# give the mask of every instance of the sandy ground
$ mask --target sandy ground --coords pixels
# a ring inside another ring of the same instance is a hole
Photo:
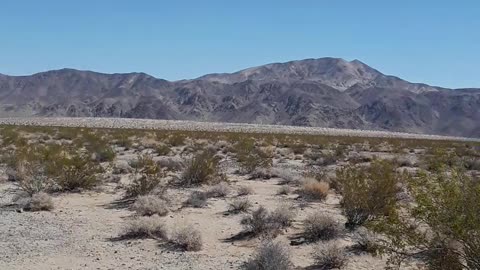
[[[4,171],[0,172],[0,269],[33,269],[37,270],[50,269],[237,269],[247,260],[262,241],[258,238],[234,241],[226,240],[242,231],[241,220],[242,214],[235,215],[227,214],[228,203],[237,197],[236,189],[241,186],[251,187],[254,193],[246,196],[256,208],[261,205],[271,210],[286,204],[295,207],[296,216],[293,226],[282,232],[275,240],[284,242],[288,247],[296,269],[305,269],[313,264],[311,253],[315,244],[289,245],[290,241],[302,231],[302,221],[310,214],[317,212],[327,213],[336,218],[341,227],[345,220],[341,213],[338,196],[331,193],[324,202],[306,202],[299,199],[295,193],[288,195],[277,195],[280,179],[274,178],[267,180],[248,180],[247,176],[235,174],[235,164],[227,158],[222,163],[227,173],[232,192],[225,198],[211,198],[207,208],[186,208],[181,206],[193,189],[170,188],[167,192],[167,196],[170,200],[170,213],[163,218],[169,233],[181,226],[192,226],[201,231],[203,240],[203,249],[197,252],[186,252],[174,249],[158,240],[150,239],[118,240],[126,223],[136,217],[129,207],[118,203],[125,193],[121,187],[128,179],[128,175],[122,175],[119,182],[106,182],[95,190],[78,193],[53,194],[55,209],[49,212],[20,212],[10,205],[13,198],[20,190],[13,183],[6,181]],[[364,254],[349,253],[348,263],[345,269],[382,269],[385,265],[384,259]],[[277,158],[274,163],[275,167],[283,166],[291,170],[305,170],[308,165],[292,156],[280,162]],[[136,156],[131,150],[118,155],[114,164],[124,164]],[[340,246],[349,246],[353,244],[352,235],[346,232],[335,240]],[[416,269],[414,265],[403,269]]]

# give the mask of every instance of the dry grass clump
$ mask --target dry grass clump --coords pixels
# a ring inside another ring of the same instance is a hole
[[[237,191],[237,195],[240,196],[245,196],[253,194],[254,192],[252,188],[247,186],[242,186],[238,187]]]
[[[306,178],[303,183],[302,188],[300,191],[301,196],[307,199],[316,200],[323,200],[327,197],[330,187],[330,185],[326,182],[319,182],[315,179],[311,178]]]
[[[253,257],[242,266],[242,269],[249,270],[288,270],[293,269],[292,263],[290,257],[287,247],[277,242],[277,243],[269,241],[262,244],[257,250]]]
[[[233,200],[230,204],[229,202],[228,212],[236,214],[243,212],[248,212],[253,205],[252,204],[247,198],[241,198]]]
[[[224,182],[217,184],[209,188],[207,192],[207,196],[211,198],[221,198],[225,197],[229,194],[231,190],[229,186]]]
[[[147,195],[145,196],[139,196],[136,200],[132,207],[133,210],[138,214],[144,216],[149,216],[154,215],[156,214],[160,216],[164,216],[168,214],[169,210],[166,201],[162,199],[152,195]]]
[[[207,202],[209,197],[208,196],[205,192],[197,191],[195,191],[191,193],[189,197],[185,203],[185,205],[190,206],[196,208],[202,208],[207,206],[208,202]]]
[[[186,186],[199,185],[203,184],[207,184],[224,181],[226,176],[220,172],[219,163],[219,159],[215,156],[215,152],[209,149],[208,149],[193,157],[187,164],[186,168],[180,177],[180,181],[181,185]]]
[[[303,235],[305,239],[311,242],[315,242],[321,240],[330,240],[336,238],[340,233],[340,229],[338,224],[333,218],[322,213],[314,213],[306,218],[304,221],[304,230]]]
[[[251,233],[253,235],[259,235],[263,234],[268,235],[275,235],[281,229],[290,226],[294,217],[293,211],[288,207],[280,207],[271,214],[265,207],[261,206],[259,208],[243,218],[241,221],[241,223],[244,227],[245,232]]]
[[[291,192],[291,188],[288,186],[281,186],[277,192],[278,195],[287,195]]]
[[[54,207],[53,201],[51,197],[47,194],[43,192],[39,192],[32,195],[32,197],[30,198],[28,203],[24,209],[28,211],[33,211],[31,212],[40,211],[51,211]]]
[[[344,250],[334,243],[319,243],[314,249],[312,254],[315,264],[316,269],[322,270],[337,269],[342,269],[346,265],[347,261],[346,254]]]
[[[130,221],[124,229],[123,238],[155,238],[166,239],[166,235],[167,237],[165,226],[163,222],[160,217],[155,215],[156,216],[137,217],[133,220]]]
[[[286,228],[292,225],[292,223],[296,215],[292,206],[285,203],[283,204],[282,204],[273,211],[269,216],[270,223],[274,224],[274,227],[282,228]]]
[[[184,226],[179,229],[175,232],[170,240],[173,243],[179,247],[186,251],[197,251],[201,250],[203,244],[201,235],[200,231],[197,230],[191,226]]]
[[[286,184],[297,185],[301,182],[302,176],[294,171],[290,169],[282,168],[272,168],[271,170],[272,176],[274,176],[282,179],[282,184]]]

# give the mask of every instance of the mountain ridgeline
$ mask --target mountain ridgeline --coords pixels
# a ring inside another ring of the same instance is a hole
[[[155,78],[144,73],[106,74],[68,69],[49,71],[27,76],[14,76],[0,75],[0,117],[27,116],[114,117],[249,123],[274,124],[397,131],[471,137],[480,137],[480,89],[450,89],[409,82],[393,76],[386,75],[357,60],[350,61],[334,58],[320,58],[264,65],[229,74],[209,74],[196,79],[173,82]]]

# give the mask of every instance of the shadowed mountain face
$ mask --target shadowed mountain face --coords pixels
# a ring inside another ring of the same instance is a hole
[[[0,116],[61,116],[120,117],[234,122],[370,129],[462,136],[480,137],[480,89],[459,89],[455,90],[408,82],[393,76],[388,76],[356,60],[350,62],[334,58],[322,58],[271,64],[252,68],[229,74],[209,74],[196,79],[171,82],[140,73],[116,74],[107,74],[67,69],[45,72],[27,76],[12,76],[0,75]]]

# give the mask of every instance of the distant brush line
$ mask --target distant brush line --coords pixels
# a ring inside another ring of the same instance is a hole
[[[432,140],[480,142],[480,138],[474,138],[434,135],[418,134],[397,132],[370,130],[361,130],[332,128],[310,127],[278,125],[269,125],[237,123],[201,122],[173,120],[139,119],[131,118],[72,118],[64,117],[50,118],[40,117],[26,118],[0,118],[0,125],[31,126],[72,127],[97,128],[120,129],[159,130],[184,131],[225,132],[246,133],[275,134],[310,135],[333,136],[356,137],[385,138],[420,139]]]

